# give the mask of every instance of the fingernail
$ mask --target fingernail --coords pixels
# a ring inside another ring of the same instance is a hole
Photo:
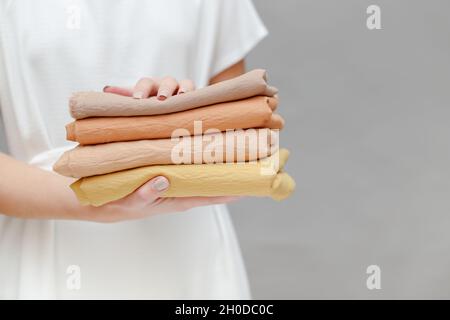
[[[164,99],[165,101],[167,97],[164,95],[158,95],[158,100],[164,101]]]
[[[182,94],[186,92],[184,90],[180,90],[179,89],[178,94]]]
[[[101,90],[104,91],[106,90],[111,87],[108,85],[106,86]]]
[[[167,179],[164,177],[157,177],[152,183],[152,188],[157,191],[162,191],[168,188],[169,187],[169,183]]]
[[[133,98],[138,99],[142,99],[143,97],[143,93],[142,91],[138,91],[133,93]]]

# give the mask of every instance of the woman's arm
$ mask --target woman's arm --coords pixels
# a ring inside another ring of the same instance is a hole
[[[245,60],[241,60],[235,64],[217,75],[216,75],[210,79],[210,84],[212,84],[226,80],[236,77],[245,73]]]
[[[49,218],[76,219],[76,216],[78,207],[76,198],[68,187],[72,179],[63,177],[16,160],[6,155],[0,153],[0,212],[5,214],[23,218]]]
[[[145,184],[132,194],[123,199],[109,203],[101,207],[81,206],[69,186],[74,179],[61,176],[24,163],[0,153],[0,213],[20,218],[43,219],[58,219],[83,220],[101,222],[113,222],[143,218],[155,214],[184,211],[197,206],[224,203],[235,200],[235,197],[209,197],[161,198],[159,197],[169,186],[168,180],[163,177],[156,177]]]
[[[146,183],[132,194],[123,199],[99,207],[81,206],[68,185],[75,180],[61,176],[24,163],[0,153],[0,213],[20,218],[45,219],[61,219],[86,220],[100,222],[111,222],[143,218],[155,214],[183,211],[195,207],[229,202],[238,198],[234,197],[197,197],[175,198],[160,198],[160,196],[169,186],[168,180],[163,177],[157,177]],[[177,84],[170,78],[163,79],[158,87],[154,86],[148,78],[142,78],[133,89],[122,88],[122,93],[126,95],[148,95],[158,95],[162,100],[168,97],[170,91],[177,87],[175,94],[194,89],[192,83],[185,79]],[[244,72],[244,61],[241,61],[212,78],[210,83],[214,83],[235,77]],[[104,90],[115,90],[114,87],[109,87]]]

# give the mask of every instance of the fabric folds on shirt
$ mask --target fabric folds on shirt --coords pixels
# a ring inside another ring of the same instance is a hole
[[[69,103],[71,116],[75,119],[81,119],[91,117],[134,116],[165,114],[182,111],[214,104],[218,103],[238,100],[260,95],[269,96],[273,96],[277,93],[277,89],[268,85],[266,81],[267,78],[266,71],[261,69],[256,69],[235,78],[221,82],[189,92],[179,95],[172,96],[168,99],[161,101],[154,97],[146,99],[135,99],[110,93],[96,92],[80,92],[73,94]]]
[[[269,196],[276,200],[283,200],[292,193],[295,187],[295,182],[287,173],[283,172],[283,167],[290,153],[285,149],[280,149],[278,152],[267,158],[257,161],[242,163],[203,164],[179,165],[159,165],[142,167],[103,175],[83,178],[76,181],[71,186],[81,204],[98,206],[126,197],[146,182],[157,176],[165,176],[170,182],[170,187],[161,197],[213,196]]]
[[[207,163],[223,162],[251,161],[269,156],[278,150],[278,135],[276,131],[263,128],[232,131],[227,133],[219,132],[192,137],[190,136],[173,139],[160,139],[118,142],[95,145],[79,146],[65,152],[55,164],[52,169],[61,175],[78,178],[109,173],[122,170],[151,165]]]

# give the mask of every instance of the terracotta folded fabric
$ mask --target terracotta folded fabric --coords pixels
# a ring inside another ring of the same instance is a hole
[[[180,134],[180,129],[185,129],[181,135],[201,134],[210,129],[217,129],[222,132],[231,129],[261,128],[282,129],[284,121],[280,115],[273,113],[277,106],[278,99],[271,97],[258,96],[236,101],[221,103],[210,106],[169,114],[150,116],[126,117],[110,117],[90,118],[74,121],[66,126],[67,139],[84,145],[123,141],[165,138],[171,137],[175,130]],[[199,129],[195,130],[194,121],[202,121]]]
[[[83,178],[76,181],[71,186],[79,201],[84,205],[99,206],[127,196],[153,177],[161,175],[166,177],[170,182],[170,188],[164,193],[163,197],[210,196],[228,196],[232,195],[251,196],[269,196],[276,200],[283,200],[292,193],[295,187],[295,182],[288,174],[282,171],[284,165],[287,160],[289,153],[285,148],[270,157],[257,161],[242,163],[205,164],[177,165],[160,165],[143,167],[102,175]]]
[[[99,92],[79,92],[74,94],[69,101],[70,111],[73,118],[80,119],[91,117],[134,116],[164,114],[182,111],[223,102],[238,100],[258,95],[273,96],[277,93],[277,89],[267,85],[266,78],[266,71],[261,69],[256,69],[238,77],[179,95],[173,96],[163,101],[158,100],[155,96],[147,99],[135,99],[114,94]]]
[[[255,129],[239,130],[225,133],[221,132],[202,135],[193,137],[189,136],[176,139],[161,139],[118,142],[88,146],[78,146],[71,150],[65,152],[55,164],[53,168],[57,173],[66,176],[78,178],[109,173],[122,170],[151,165],[171,164],[216,163],[244,161],[252,161],[269,156],[278,150],[278,132],[266,128],[262,129]]]

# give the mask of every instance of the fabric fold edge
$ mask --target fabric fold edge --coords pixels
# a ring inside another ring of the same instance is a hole
[[[261,196],[269,196],[278,201],[286,198],[295,190],[295,182],[291,177],[282,171],[289,156],[289,151],[285,149],[281,149],[275,154],[268,158],[258,161],[252,162],[257,166],[259,161],[260,170],[263,167],[276,171],[271,174],[267,171],[266,175],[271,175],[273,179],[269,187],[269,193],[263,194],[257,193]],[[83,206],[89,204],[95,206],[100,206],[109,202],[120,199],[130,194],[138,187],[150,179],[142,180],[137,184],[134,182],[128,182],[132,185],[136,184],[137,187],[130,188],[130,184],[128,190],[122,192],[121,196],[113,199],[109,199],[105,198],[101,200],[94,200],[90,199],[83,189],[83,183],[86,178],[82,178],[71,184],[70,186],[75,193],[78,199]],[[130,170],[140,170],[138,168]],[[248,194],[248,196],[252,196],[254,194]],[[261,171],[260,175],[264,175]]]

